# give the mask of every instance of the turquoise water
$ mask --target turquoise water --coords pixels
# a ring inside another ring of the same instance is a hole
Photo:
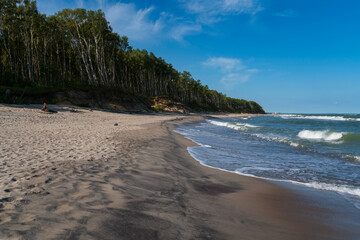
[[[206,165],[245,175],[253,176],[272,180],[283,181],[323,190],[336,192],[360,210],[360,115],[347,115],[325,114],[321,115],[301,114],[280,114],[274,115],[240,118],[218,119],[209,119],[204,122],[179,127],[179,132],[202,146],[200,147],[190,147],[188,150],[193,157]]]

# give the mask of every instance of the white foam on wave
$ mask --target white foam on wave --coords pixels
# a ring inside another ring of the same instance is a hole
[[[290,142],[290,145],[294,147],[299,147],[300,145],[300,144],[292,142]]]
[[[317,182],[309,182],[307,183],[290,180],[275,179],[264,177],[262,177],[256,176],[252,174],[244,173],[238,170],[234,171],[241,175],[243,175],[262,179],[272,181],[282,182],[286,182],[305,186],[321,190],[331,191],[340,193],[344,193],[352,195],[356,197],[360,198],[360,188],[356,188],[344,185],[340,185],[332,184]]]
[[[274,141],[282,143],[287,144],[293,147],[302,147],[302,145],[296,142],[295,142],[288,138],[284,137],[277,136],[273,135],[272,136],[268,136],[261,134],[251,134],[249,135],[254,136],[267,141]]]
[[[317,189],[331,191],[336,191],[334,192],[349,194],[360,198],[360,189],[344,185],[340,185],[330,184],[318,182],[311,182],[307,183],[300,183],[303,185]]]
[[[235,171],[242,172],[250,170],[254,170],[267,171],[282,171],[281,169],[273,168],[261,167],[254,166],[250,167],[243,167],[239,169],[238,169]]]
[[[275,135],[269,136],[261,134],[255,133],[257,134],[251,134],[251,136],[254,136],[260,138],[264,140],[271,141],[283,142],[284,143],[288,141],[290,139],[288,139],[284,137],[276,136]]]
[[[360,156],[354,155],[348,154],[350,155],[346,155],[347,158],[356,162],[360,163]]]
[[[237,130],[244,131],[249,129],[250,128],[256,128],[260,126],[257,126],[245,123],[237,123],[223,122],[212,120],[206,120],[210,123],[214,125],[226,127]]]
[[[226,127],[231,128],[237,130],[244,131],[248,130],[252,128],[259,128],[259,126],[249,124],[245,123],[235,123],[223,122],[212,120],[206,120],[210,123],[214,125]],[[299,143],[292,141],[289,139],[282,136],[268,136],[261,134],[251,134],[251,136],[253,136],[269,141],[274,141],[284,143],[289,145],[293,147],[303,147]]]
[[[309,116],[305,115],[287,114],[280,114],[278,115],[274,115],[285,119],[307,119],[320,120],[324,120],[341,121],[360,121],[360,118],[346,118],[342,116],[324,116],[326,115],[320,116]]]
[[[315,140],[334,141],[340,140],[346,133],[339,132],[335,132],[328,130],[321,131],[307,130],[303,130],[299,132],[297,136],[300,138],[304,139]]]
[[[355,201],[350,199],[350,200],[356,208],[360,209],[359,198],[360,200],[360,188],[357,188],[344,185],[329,184],[325,183],[317,182],[309,182],[307,183],[290,180],[274,179],[265,177],[261,177],[251,174],[246,173],[239,171],[240,169],[237,170],[233,172],[244,176],[252,177],[269,181],[273,181],[289,183],[293,184],[300,185],[316,189],[324,191],[330,191],[335,192],[342,195],[346,198],[348,199],[349,198],[345,196],[351,196],[355,199],[357,199]]]
[[[256,128],[260,126],[257,126],[245,123],[236,123],[237,126],[243,126],[252,128]]]
[[[243,169],[239,169],[234,172],[241,175],[249,176],[265,180],[273,181],[284,182],[305,186],[321,190],[332,191],[336,192],[341,193],[349,194],[354,196],[360,198],[360,188],[356,188],[344,185],[329,184],[325,183],[317,182],[309,182],[307,183],[290,180],[285,180],[268,178],[266,177],[261,177],[251,174],[245,173],[241,171]]]

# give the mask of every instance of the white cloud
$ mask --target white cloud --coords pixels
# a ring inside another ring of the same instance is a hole
[[[201,25],[197,24],[193,24],[189,23],[191,24],[180,24],[176,26],[174,26],[170,33],[170,37],[178,41],[183,41],[185,36],[186,36],[199,33],[202,29]]]
[[[178,0],[183,3],[184,8],[190,13],[198,15],[198,21],[205,24],[209,24],[223,20],[224,16],[233,15],[248,14],[253,15],[262,10],[263,9],[258,2],[258,0],[211,0],[213,1],[205,0]]]
[[[295,17],[297,15],[295,11],[292,9],[288,9],[284,10],[285,11],[275,13],[274,15],[280,17]]]
[[[235,58],[215,57],[211,57],[202,64],[208,67],[219,70],[223,75],[221,82],[228,88],[232,87],[237,84],[247,82],[252,76],[260,71],[259,69],[249,68],[243,64],[243,60]]]
[[[85,8],[88,10],[95,10],[100,9],[104,12],[114,31],[123,36],[124,35],[128,36],[130,41],[141,42],[159,41],[161,39],[174,39],[181,42],[188,36],[201,33],[202,29],[201,25],[192,21],[186,21],[182,18],[178,18],[169,13],[157,11],[157,9],[153,6],[145,8],[139,8],[133,3],[114,2],[113,0],[76,0],[72,1],[60,0],[38,0],[37,3],[40,11],[47,14],[53,14],[65,8]]]
[[[147,40],[160,32],[164,26],[163,20],[162,16],[161,16],[155,20],[151,20],[150,17],[151,12],[155,9],[151,7],[143,9],[137,9],[134,3],[116,3],[116,4],[109,6],[104,10],[107,18],[111,25],[115,31],[122,35],[126,35],[132,40],[136,41]]]
[[[210,58],[204,62],[203,63],[204,65],[220,69],[223,73],[230,72],[235,70],[239,70],[244,68],[244,66],[242,64],[242,60],[240,59],[231,58],[217,57],[213,57],[211,58]]]
[[[251,75],[251,74],[232,73],[231,73],[224,76],[221,80],[222,84],[223,83],[227,86],[232,86],[238,83],[242,83],[246,82],[250,79]]]
[[[106,16],[114,30],[122,35],[127,35],[130,40],[139,41],[145,41],[154,40],[162,38],[173,39],[182,42],[186,36],[198,34],[202,31],[202,25],[188,21],[184,21],[184,19],[175,17],[171,14],[164,12],[162,12],[156,16],[154,21],[150,14],[157,15],[154,12],[155,8],[151,7],[143,9],[137,9],[134,3],[117,3],[114,5],[108,6],[105,12]]]
[[[200,33],[202,30],[202,25],[190,22],[183,22],[181,18],[176,18],[172,15],[165,12],[161,12],[160,15],[153,20],[150,15],[154,12],[155,8],[151,7],[143,9],[136,9],[135,4],[131,3],[128,4],[124,3],[118,3],[112,6],[109,6],[105,12],[106,16],[114,30],[122,35],[127,35],[130,40],[139,41],[146,41],[151,40],[153,41],[160,38],[170,38],[179,41],[183,41],[186,36]]]
[[[65,8],[85,8],[89,10],[93,10],[102,9],[115,32],[121,35],[127,35],[131,41],[140,42],[160,41],[160,39],[173,39],[177,41],[183,42],[187,36],[203,33],[204,25],[223,20],[227,16],[231,15],[248,14],[253,15],[262,9],[258,2],[260,0],[179,0],[185,8],[187,13],[180,17],[167,12],[161,12],[153,6],[145,8],[138,8],[135,3],[127,3],[111,0],[76,0],[72,1],[62,0],[38,0],[37,2],[40,10],[48,14],[52,14]]]
[[[250,73],[257,73],[261,71],[258,69],[247,69],[246,71]]]

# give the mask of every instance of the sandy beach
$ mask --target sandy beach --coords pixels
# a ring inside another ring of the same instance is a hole
[[[307,198],[293,191],[263,180],[238,175],[203,166],[189,155],[186,148],[195,144],[174,131],[177,125],[203,120],[205,115],[155,114],[125,114],[79,108],[73,111],[72,107],[49,106],[59,112],[55,114],[44,114],[40,112],[41,105],[23,106],[0,105],[0,239],[266,239],[351,239],[341,233],[337,232],[322,221],[330,213],[306,204]]]

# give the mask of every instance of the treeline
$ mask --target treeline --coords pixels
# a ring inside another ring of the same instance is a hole
[[[129,45],[127,36],[121,36],[113,32],[102,11],[88,11],[84,9],[65,9],[52,16],[47,16],[38,12],[36,1],[28,0],[0,0],[0,77],[1,85],[14,86],[78,87],[82,86],[118,88],[133,94],[151,97],[160,96],[166,96],[194,108],[238,112],[263,112],[261,106],[254,102],[230,98],[201,84],[200,80],[194,80],[189,72],[179,72],[161,58],[144,50],[134,49]]]

